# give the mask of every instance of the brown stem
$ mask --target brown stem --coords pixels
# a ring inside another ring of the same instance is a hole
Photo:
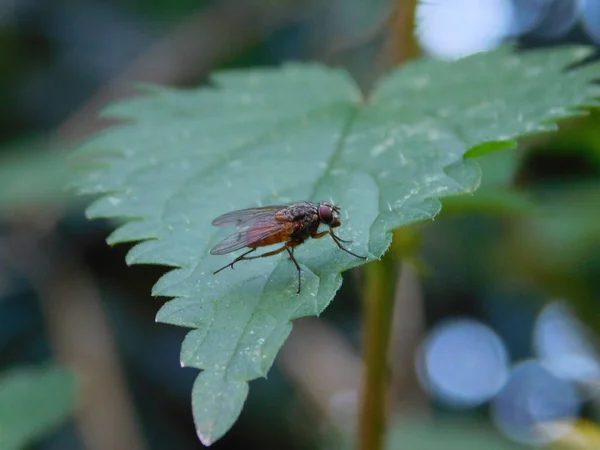
[[[381,450],[384,445],[385,431],[387,423],[387,396],[389,375],[388,364],[388,352],[391,334],[397,267],[393,253],[389,252],[379,262],[368,264],[365,268],[365,292],[364,296],[365,320],[364,333],[365,337],[364,350],[365,375],[362,396],[362,405],[360,413],[360,429],[359,448],[363,450]]]
[[[396,0],[394,9],[387,23],[387,38],[379,57],[378,66],[383,71],[400,65],[418,56],[420,51],[415,34],[416,29],[415,16],[418,0]]]
[[[413,264],[403,258],[401,267],[395,301],[390,349],[390,359],[392,372],[389,395],[391,401],[390,408],[396,410],[403,408],[410,408],[409,414],[425,414],[428,409],[427,397],[420,386],[414,364],[418,348],[424,334],[424,323],[423,300],[420,279]]]
[[[40,299],[53,352],[60,363],[75,370],[81,381],[82,389],[75,420],[85,448],[92,450],[116,449],[143,450],[146,446],[138,425],[137,419],[117,353],[116,345],[102,305],[100,295],[92,279],[75,253],[68,251],[65,244],[57,239],[53,231],[40,233],[21,223],[16,223],[13,232],[8,234],[8,244],[12,263],[28,274]]]

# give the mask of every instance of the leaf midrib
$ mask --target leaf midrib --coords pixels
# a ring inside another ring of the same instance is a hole
[[[314,199],[320,183],[325,179],[335,161],[339,156],[343,149],[345,141],[354,122],[359,112],[359,107],[356,105],[346,119],[336,146],[323,170],[323,173],[317,178],[309,198]],[[279,264],[275,264],[266,278],[262,286],[259,296],[259,300],[253,308],[251,313],[245,324],[240,336],[245,334],[256,313],[260,309],[261,303],[265,300],[264,292],[269,280]],[[242,339],[238,339],[234,348],[227,360],[224,372],[223,377],[226,378],[237,351],[241,343]],[[317,274],[311,271],[319,280],[319,286],[316,296],[320,289],[321,277]],[[270,335],[276,330],[274,328]],[[289,323],[289,318],[285,320]]]

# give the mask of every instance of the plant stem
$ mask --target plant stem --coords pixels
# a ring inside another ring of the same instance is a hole
[[[420,53],[420,47],[415,33],[416,9],[420,0],[395,0],[394,4],[394,8],[387,20],[386,26],[387,38],[378,57],[378,66],[385,71],[403,64],[408,61],[416,58]]]
[[[381,261],[369,264],[365,268],[364,315],[364,352],[365,372],[362,395],[362,402],[360,414],[360,450],[379,450],[383,449],[386,424],[386,394],[388,386],[388,351],[390,340],[393,314],[395,286],[397,278],[397,267],[395,253],[390,251],[385,255]]]

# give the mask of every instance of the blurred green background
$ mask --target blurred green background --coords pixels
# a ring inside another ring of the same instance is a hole
[[[145,266],[125,267],[126,246],[108,247],[104,241],[114,224],[86,221],[83,210],[88,199],[76,198],[64,189],[71,172],[67,154],[77,142],[111,124],[96,117],[99,109],[111,101],[131,95],[134,82],[152,82],[180,86],[203,84],[217,68],[274,65],[291,60],[315,60],[346,67],[365,88],[384,71],[415,55],[412,1],[239,0],[197,1],[4,0],[0,7],[0,376],[0,450],[4,432],[39,414],[40,426],[19,430],[17,449],[201,449],[191,418],[190,391],[197,371],[179,366],[179,349],[186,330],[153,322],[163,300],[150,297],[151,287],[165,269]],[[447,199],[437,220],[397,231],[394,248],[403,258],[392,341],[390,404],[396,418],[390,426],[390,449],[511,449],[532,444],[566,449],[599,448],[600,368],[596,342],[600,328],[600,113],[592,111],[590,117],[562,122],[558,133],[525,138],[516,149],[478,158],[484,175],[481,189],[475,195]],[[356,294],[363,274],[348,273],[338,297],[321,318],[300,320],[267,379],[251,383],[250,395],[238,422],[214,449],[287,449],[346,448],[353,432],[360,384],[361,304]],[[453,0],[453,15],[441,1],[417,6],[417,31],[427,53],[446,59],[493,47],[514,36],[522,48],[600,41],[600,8],[568,6],[580,2],[532,1],[527,10],[508,0],[481,2]],[[31,395],[29,401],[19,401],[15,391]],[[49,373],[55,364],[70,370]]]

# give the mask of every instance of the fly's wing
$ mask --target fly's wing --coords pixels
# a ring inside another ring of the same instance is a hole
[[[211,249],[210,253],[214,255],[223,255],[240,249],[261,241],[267,238],[285,231],[285,223],[277,222],[274,218],[271,220],[265,220],[261,223],[254,226],[246,230],[233,233]]]
[[[247,226],[264,220],[275,215],[275,213],[287,207],[280,205],[275,205],[273,206],[268,206],[264,207],[252,208],[230,212],[222,215],[213,220],[212,225],[217,226],[237,226],[235,227]]]

